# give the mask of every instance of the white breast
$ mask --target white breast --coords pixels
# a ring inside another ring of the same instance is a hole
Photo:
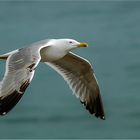
[[[41,53],[41,61],[46,61],[44,62],[49,61],[47,62],[51,61],[54,61],[62,58],[67,54],[67,50],[66,52],[65,50],[61,48],[56,48],[51,46],[49,47],[43,48],[40,53]]]

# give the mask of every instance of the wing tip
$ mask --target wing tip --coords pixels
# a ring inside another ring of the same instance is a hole
[[[96,115],[94,116],[103,120],[107,119],[105,117],[105,116],[103,107],[100,95],[98,95],[96,99],[95,98],[94,102],[90,102],[88,103],[80,101],[86,108],[89,112],[91,115]]]
[[[104,113],[102,111],[97,113],[98,112],[92,111],[92,113],[91,113],[90,109],[89,111],[91,115],[95,115],[96,118],[99,118],[103,120],[106,120]]]
[[[105,116],[102,116],[101,118],[102,120],[106,120]]]
[[[5,116],[7,113],[8,112],[0,112],[0,116]]]
[[[0,99],[0,114],[1,116],[5,116],[18,102],[22,96],[24,94],[21,94],[16,91],[15,91],[9,95],[5,97]]]
[[[105,115],[96,115],[95,113],[95,117],[99,118],[103,120],[106,120]]]
[[[20,92],[19,92],[16,90],[14,91],[10,94],[4,97],[0,97],[0,114],[1,116],[5,116],[13,107],[14,109],[14,107],[19,101],[23,95],[26,89],[29,85],[30,84],[29,80],[27,80],[21,85],[20,90]]]

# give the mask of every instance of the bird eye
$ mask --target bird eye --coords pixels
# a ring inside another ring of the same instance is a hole
[[[71,44],[74,42],[70,41],[68,42]]]

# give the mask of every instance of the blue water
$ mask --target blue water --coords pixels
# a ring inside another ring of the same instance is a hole
[[[140,1],[66,1],[24,1],[20,2],[16,1],[0,1],[0,54],[22,47],[36,41],[48,38],[71,38],[89,43],[89,47],[85,49],[79,49],[74,52],[88,59],[94,67],[95,72],[100,86],[101,94],[103,99],[106,116],[105,122],[89,114],[76,98],[72,94],[67,85],[61,77],[49,67],[43,64],[39,65],[32,83],[21,100],[15,108],[6,116],[0,118],[0,138],[140,138],[140,54]],[[0,77],[3,78],[5,62],[0,62],[1,71]]]

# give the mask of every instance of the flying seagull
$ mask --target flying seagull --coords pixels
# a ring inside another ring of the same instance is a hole
[[[86,108],[90,113],[104,120],[105,118],[102,102],[101,98],[98,84],[92,67],[90,63],[85,59],[71,52],[75,48],[85,47],[89,46],[85,43],[81,43],[75,40],[71,39],[47,39],[32,44],[25,48],[18,49],[6,54],[0,55],[0,60],[6,60],[6,71],[3,78],[0,82],[0,115],[4,115],[8,113],[18,102],[31,82],[35,72],[36,67],[37,67],[40,61],[48,65],[60,74],[68,84],[71,89],[76,96]]]

